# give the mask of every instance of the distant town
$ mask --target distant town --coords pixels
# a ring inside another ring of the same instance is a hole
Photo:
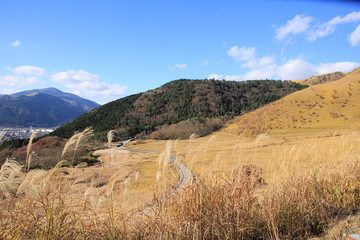
[[[17,139],[25,139],[30,137],[33,132],[36,133],[36,137],[39,137],[47,134],[52,132],[55,129],[53,128],[35,128],[29,127],[31,128],[18,128],[4,127],[0,127],[0,142]]]

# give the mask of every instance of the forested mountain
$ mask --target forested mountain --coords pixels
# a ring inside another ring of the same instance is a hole
[[[75,119],[82,114],[100,105],[97,104],[97,103],[81,98],[73,94],[63,92],[54,88],[49,88],[47,89],[38,89],[17,93],[10,95],[0,95],[0,126],[9,127],[55,127]]]
[[[231,117],[243,114],[279,99],[284,96],[307,87],[303,85],[289,81],[259,80],[237,82],[210,80],[189,80],[183,79],[170,82],[156,89],[122,98],[99,107],[81,116],[75,120],[55,130],[52,134],[62,137],[70,137],[76,131],[80,131],[89,126],[92,126],[95,133],[104,133],[112,129],[116,129],[122,138],[132,137],[140,132],[149,133],[154,130],[158,126],[166,124],[173,124],[183,120],[192,118]]]

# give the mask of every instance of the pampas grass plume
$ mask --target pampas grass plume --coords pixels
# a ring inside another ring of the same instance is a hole
[[[29,142],[27,146],[27,154],[25,166],[25,171],[28,172],[30,168],[31,160],[31,159],[34,154],[34,152],[31,152],[32,148],[33,139],[35,138],[36,134],[37,133],[33,132],[30,137]]]

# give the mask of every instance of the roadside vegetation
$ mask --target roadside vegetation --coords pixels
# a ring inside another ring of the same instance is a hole
[[[179,122],[175,124],[169,125],[165,125],[161,126],[149,136],[152,139],[183,139],[196,138],[200,137],[205,136],[217,130],[221,129],[224,125],[223,120],[216,118],[211,118],[213,119],[208,118],[204,119],[200,118],[194,118],[196,119],[191,119]]]

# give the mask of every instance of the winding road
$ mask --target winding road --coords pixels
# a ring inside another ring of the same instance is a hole
[[[195,181],[195,177],[191,170],[183,163],[177,159],[176,155],[172,154],[170,154],[170,160],[179,171],[180,175],[180,177],[177,185],[172,191],[168,192],[168,196],[180,190],[186,186],[187,185]],[[156,153],[160,154],[161,152],[160,151],[146,150],[133,149],[125,148],[124,146],[132,140],[125,140],[127,141],[123,141],[121,146],[119,147],[118,148],[130,151],[137,152],[143,152]],[[144,211],[156,203],[153,201],[145,205],[145,208],[140,210],[134,211],[133,211],[129,214],[132,215],[136,213],[144,213],[148,211]]]
[[[195,180],[195,177],[191,170],[183,163],[177,159],[176,155],[172,154],[170,154],[170,161],[176,166],[180,173],[180,178],[177,186],[175,190],[173,191],[176,191],[182,188]],[[122,146],[117,148],[124,149],[125,149],[129,151],[144,152],[158,153],[158,154],[162,153],[160,151],[146,150],[133,149],[125,148],[124,146],[128,143],[132,141],[131,139],[127,140],[122,142]]]

